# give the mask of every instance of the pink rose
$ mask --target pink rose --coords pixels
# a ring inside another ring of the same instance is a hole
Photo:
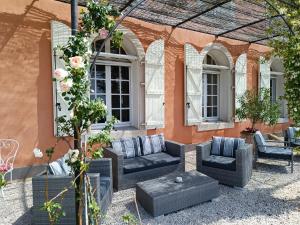
[[[83,68],[85,66],[83,60],[84,59],[80,56],[77,56],[69,58],[71,67],[76,69],[81,68]]]
[[[100,28],[102,29],[99,29],[98,34],[99,32],[99,37],[100,39],[104,39],[108,36],[109,32],[109,31],[104,28]]]
[[[72,79],[66,79],[68,80],[64,80],[60,82],[60,88],[62,92],[68,92],[71,88],[73,84],[73,83]]]
[[[68,76],[68,72],[66,70],[59,68],[60,69],[56,69],[54,72],[53,76],[56,80],[60,81],[64,79]]]

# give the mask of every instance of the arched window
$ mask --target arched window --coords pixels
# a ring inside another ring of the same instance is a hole
[[[132,81],[131,77],[133,76],[132,71],[132,59],[137,57],[134,55],[128,55],[123,47],[119,48],[115,48],[110,41],[106,41],[105,45],[101,51],[101,52],[96,60],[96,64],[93,73],[90,74],[91,88],[90,98],[94,99],[98,98],[103,100],[107,106],[108,112],[107,118],[99,121],[98,126],[105,123],[106,119],[109,119],[113,116],[119,120],[118,126],[132,126]],[[96,38],[92,45],[92,49],[94,56],[96,53],[104,41]]]

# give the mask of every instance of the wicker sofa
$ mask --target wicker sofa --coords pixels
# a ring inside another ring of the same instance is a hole
[[[295,127],[288,127],[288,129],[284,131],[285,137],[285,141],[287,141],[290,147],[299,147],[300,145],[300,137],[298,138],[295,137],[296,132],[299,131],[299,128]]]
[[[217,180],[221,183],[231,186],[244,187],[249,181],[252,175],[252,168],[253,150],[251,144],[246,144],[242,139],[232,138],[228,138],[214,137],[213,140],[196,146],[196,162],[198,171]],[[215,144],[215,138],[222,138],[219,147],[220,152],[214,152],[213,148]],[[225,140],[233,141],[233,147],[232,144],[229,152],[228,150],[228,145],[224,144]],[[236,144],[238,140],[240,143]],[[227,152],[227,154],[223,153]]]
[[[45,175],[40,175],[32,178],[33,206],[33,224],[38,225],[44,225],[49,224],[48,216],[46,212],[42,211],[41,208],[45,200],[45,188],[48,180],[48,193],[49,199],[55,196],[65,188],[70,186],[70,182],[74,179],[68,175],[48,175],[48,177]],[[93,190],[95,190],[95,197],[98,204],[101,210],[101,214],[105,214],[112,200],[113,191],[112,184],[112,163],[110,159],[98,159],[90,162],[89,170],[88,172]],[[68,192],[65,193],[61,203],[62,207],[66,214],[67,215],[63,216],[57,224],[64,225],[71,225],[76,224],[75,196],[75,191],[72,187]]]
[[[163,141],[164,143],[165,149],[160,152],[153,153],[149,154],[145,154],[145,149],[141,148],[141,153],[140,155],[128,158],[125,156],[123,152],[117,151],[114,147],[104,149],[104,157],[112,159],[113,177],[113,186],[116,191],[128,188],[135,187],[137,182],[143,181],[159,177],[175,171],[185,171],[185,161],[184,146],[185,145],[170,141]],[[151,139],[152,136],[137,137],[138,139],[149,138]]]

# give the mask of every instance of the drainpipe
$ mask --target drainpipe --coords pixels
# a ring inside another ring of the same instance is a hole
[[[78,0],[72,0],[71,3],[71,25],[72,35],[75,35],[77,33],[78,21]]]

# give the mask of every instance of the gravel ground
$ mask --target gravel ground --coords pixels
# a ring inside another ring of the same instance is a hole
[[[253,176],[248,185],[244,188],[233,188],[221,185],[220,188],[220,196],[211,202],[205,203],[171,214],[154,218],[149,215],[139,204],[138,206],[143,224],[156,225],[181,225],[198,224],[225,225],[229,224],[274,225],[280,224],[295,225],[300,225],[300,160],[297,158],[295,165],[293,174],[290,173],[290,168],[286,162],[282,162],[265,160],[259,160],[257,167],[253,172]],[[6,225],[10,224],[19,225],[29,225],[31,220],[31,213],[30,209],[32,205],[31,180],[29,179],[25,181],[19,181],[9,184],[5,191],[6,199],[0,198],[0,225]],[[130,189],[114,193],[113,203],[108,212],[104,223],[107,225],[116,224],[122,224],[121,219],[122,215],[129,213],[137,216],[137,212],[134,201],[135,193],[135,189]],[[195,169],[195,151],[186,153],[186,170],[190,170]]]

